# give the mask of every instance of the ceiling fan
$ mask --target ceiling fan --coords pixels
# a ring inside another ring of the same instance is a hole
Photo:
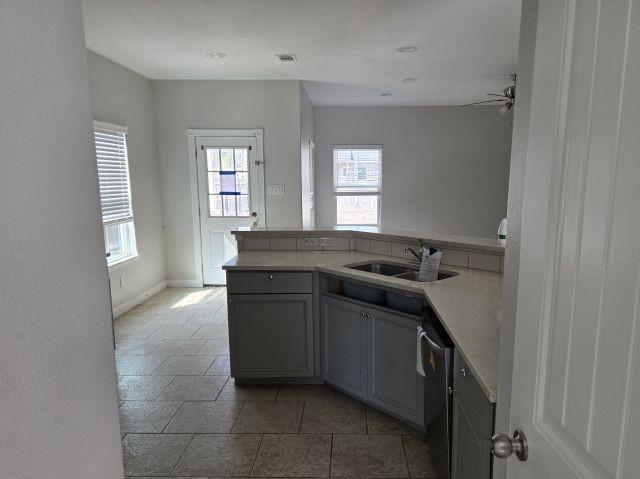
[[[497,97],[497,98],[490,100],[482,101],[461,105],[461,107],[467,107],[481,104],[502,103],[502,106],[498,110],[499,114],[503,115],[512,109],[515,102],[515,92],[517,75],[514,73],[509,75],[514,84],[506,87],[504,89],[502,94],[491,93],[487,93],[487,95]]]

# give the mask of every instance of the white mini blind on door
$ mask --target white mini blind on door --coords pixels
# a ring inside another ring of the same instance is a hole
[[[133,220],[126,140],[127,131],[126,127],[98,122],[94,122],[94,132],[98,171],[102,217],[104,225],[123,223]]]

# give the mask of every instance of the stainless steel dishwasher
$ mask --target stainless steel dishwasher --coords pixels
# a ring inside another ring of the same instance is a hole
[[[424,412],[426,433],[431,447],[433,463],[440,479],[450,479],[451,447],[452,399],[450,393],[453,377],[453,344],[432,311],[428,311],[421,327],[425,333],[421,340],[421,354],[425,378],[425,397]]]

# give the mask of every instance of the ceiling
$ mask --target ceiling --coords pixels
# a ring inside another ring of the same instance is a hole
[[[317,105],[455,105],[484,99],[487,91],[499,92],[509,83],[508,74],[516,71],[521,0],[83,0],[87,49],[152,79],[301,79],[313,103]],[[276,57],[276,53],[294,53],[299,61],[285,64]],[[397,48],[414,45],[419,49],[412,53],[399,53]],[[208,57],[207,52],[223,52],[227,56],[217,59]],[[402,82],[406,78],[414,78],[414,82]],[[387,91],[392,96],[380,96]]]

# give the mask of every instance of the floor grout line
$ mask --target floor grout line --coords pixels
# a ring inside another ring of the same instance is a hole
[[[191,437],[185,448],[173,467],[172,467],[171,471],[170,476],[173,476],[175,470],[182,459],[186,453],[186,452],[193,441],[195,437],[195,432]]]
[[[405,465],[407,472],[407,477],[410,479],[411,475],[409,467],[409,463],[406,451],[406,449],[403,436],[402,434],[399,434],[399,436],[401,443],[405,460]]]
[[[253,461],[250,472],[249,471],[249,476],[253,476],[253,474],[258,455],[259,455],[262,444],[264,438],[264,434],[261,434],[260,443]]]

